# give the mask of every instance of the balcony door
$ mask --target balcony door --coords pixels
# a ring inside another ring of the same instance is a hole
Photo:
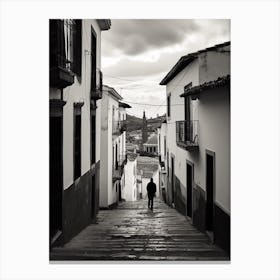
[[[96,43],[96,34],[93,28],[92,27],[91,34],[91,65],[92,69],[91,72],[91,90],[95,90],[96,86],[96,73],[97,55],[96,55],[97,53],[96,48],[97,50]]]

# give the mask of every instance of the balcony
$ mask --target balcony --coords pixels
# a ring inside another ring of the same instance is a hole
[[[113,182],[118,181],[116,180],[121,180],[122,172],[122,170],[120,166],[117,166],[119,167],[113,169]]]
[[[127,161],[127,155],[125,154],[121,155],[120,154],[118,161],[118,166],[122,166],[120,167],[123,168]]]
[[[187,121],[176,121],[176,141],[177,145],[189,151],[198,149],[199,148],[198,139],[198,127],[199,123],[198,120],[193,120],[189,121],[185,120]]]
[[[95,74],[95,76],[92,75],[91,86],[91,98],[95,100],[101,99],[102,98],[103,80],[103,75],[100,69],[96,69]]]
[[[121,123],[121,133],[125,131],[127,131],[127,124],[126,120],[122,120]]]
[[[126,120],[121,120],[123,121],[113,121],[112,130],[112,134],[114,135],[118,135],[122,134],[125,130],[126,132],[127,127],[126,124]]]
[[[73,66],[73,35],[75,31],[75,20],[50,20],[50,87],[62,89],[73,84],[74,82],[74,73],[72,72]],[[67,34],[67,37],[64,35]]]

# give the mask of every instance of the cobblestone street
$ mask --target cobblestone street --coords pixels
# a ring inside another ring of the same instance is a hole
[[[161,201],[156,200],[153,212],[147,208],[147,200],[141,200],[136,202],[122,202],[116,209],[110,210],[103,210],[99,212],[97,224],[90,225],[63,247],[52,248],[51,256],[51,260],[154,260],[158,261],[167,260],[172,261],[215,260],[229,260],[225,252],[214,245],[211,244],[207,236],[197,230],[187,221],[185,217]]]

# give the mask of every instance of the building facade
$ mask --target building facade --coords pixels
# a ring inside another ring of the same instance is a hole
[[[159,195],[159,176],[158,159],[154,157],[144,156],[138,156],[137,161],[137,175],[139,187],[139,194],[141,198],[146,199],[147,199],[147,192],[146,188],[148,183],[149,183],[151,178],[153,178],[153,180],[156,185],[156,195]]]
[[[121,198],[121,185],[124,166],[127,162],[126,153],[126,108],[130,108],[130,106],[121,102],[122,98],[116,91],[115,89],[108,86],[103,86],[103,95],[101,103],[101,170],[100,174],[101,176],[100,184],[101,182],[100,193],[100,208],[111,208],[117,205]]]
[[[202,231],[206,231],[212,240],[230,253],[230,85],[230,41],[182,57],[162,80],[160,84],[166,86],[167,109],[166,144],[166,161],[167,169],[166,200],[168,204],[172,205],[179,211],[188,217],[193,224]]]
[[[125,166],[124,165],[124,170],[122,178],[121,198],[126,201],[134,201],[138,200],[139,196],[139,194],[137,182],[137,173],[136,175],[137,169],[137,154],[135,153],[128,153],[127,156],[127,162]]]
[[[49,101],[50,169],[50,246],[66,242],[96,218],[99,205],[98,199],[100,171],[100,121],[101,113],[100,106],[102,94],[101,49],[101,32],[110,29],[111,20],[49,20],[50,59],[49,68],[50,77],[49,92]]]
[[[167,202],[166,198],[167,174],[167,153],[166,155],[167,149],[166,143],[167,135],[167,124],[165,119],[161,124],[160,128],[158,128],[158,146],[159,150],[158,154],[159,158],[159,193],[161,197],[161,199],[165,202]]]
[[[143,145],[143,151],[147,153],[153,154],[154,155],[158,155],[158,137],[156,133],[154,133],[150,135],[148,139]]]

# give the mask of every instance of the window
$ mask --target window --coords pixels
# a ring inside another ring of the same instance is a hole
[[[166,156],[166,136],[164,136],[164,156]]]
[[[96,87],[96,53],[96,35],[94,30],[92,28],[91,37],[91,91],[95,91]]]
[[[169,177],[169,153],[167,150],[167,177]]]
[[[185,98],[185,119],[186,121],[190,121],[190,111],[191,109],[190,110],[191,103],[190,98],[191,97],[187,96]],[[190,88],[192,87],[192,82],[188,83],[184,88],[184,92],[185,92]],[[185,131],[187,131],[187,127],[184,127]],[[184,124],[187,126],[187,123]]]
[[[73,56],[74,59],[73,64],[73,69],[72,67],[73,72],[79,76],[81,76],[81,67],[82,55],[82,21],[81,19],[77,19],[76,21],[75,19],[75,28],[73,34],[73,49],[74,47]]]
[[[170,93],[167,97],[167,117],[170,117],[171,115],[171,109],[170,111],[171,107],[170,109],[171,103],[171,96]]]
[[[159,148],[159,154],[161,151],[161,135],[159,133],[159,140],[158,144]]]
[[[91,164],[95,163],[96,153],[95,144],[96,146],[96,117],[95,112],[94,110],[91,114]]]
[[[75,106],[74,109],[74,181],[81,176],[81,106]]]

